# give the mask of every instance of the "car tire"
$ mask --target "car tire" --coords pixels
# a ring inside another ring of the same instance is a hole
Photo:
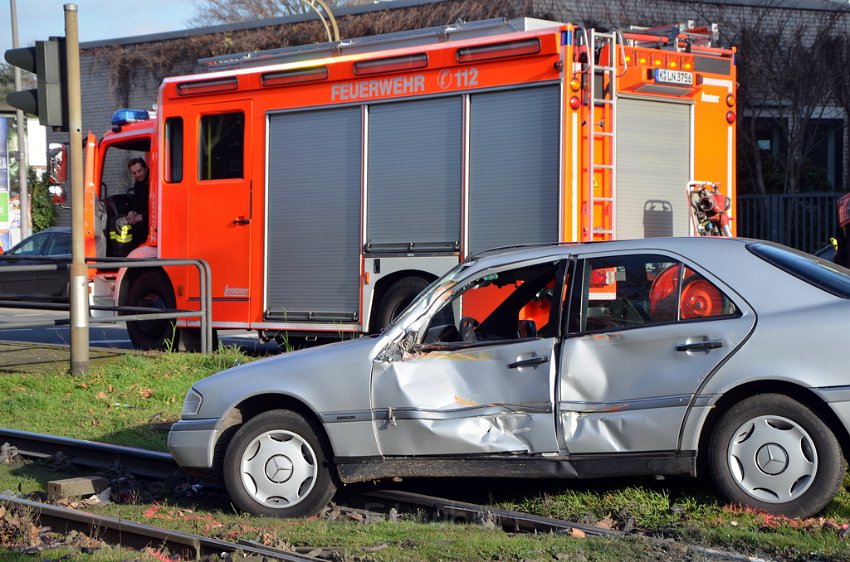
[[[377,317],[377,323],[375,327],[378,332],[384,329],[428,286],[429,282],[424,278],[416,276],[409,276],[401,279],[395,282],[387,291],[381,300]]]
[[[295,412],[284,410],[272,410],[254,417],[235,433],[227,448],[223,468],[224,483],[231,499],[240,510],[256,515],[279,517],[304,517],[314,515],[329,502],[336,490],[336,485],[332,476],[327,452],[318,433],[309,421]]]
[[[172,287],[167,277],[163,273],[156,271],[146,271],[133,280],[128,292],[126,306],[162,309],[173,309],[177,306]],[[177,349],[178,339],[178,333],[175,321],[170,319],[158,319],[156,320],[142,320],[127,322],[127,331],[134,346],[139,349],[146,350],[160,350]]]
[[[731,502],[752,507],[769,513],[797,517],[808,517],[822,510],[836,494],[843,480],[845,467],[841,448],[834,434],[818,415],[799,402],[787,396],[778,394],[759,394],[741,401],[724,413],[714,430],[709,443],[708,462],[711,475],[717,488]]]

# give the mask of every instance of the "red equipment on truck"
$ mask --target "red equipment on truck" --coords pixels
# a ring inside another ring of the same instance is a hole
[[[685,26],[604,32],[541,20],[523,19],[476,22],[316,45],[206,59],[209,72],[164,79],[155,116],[133,111],[118,112],[112,128],[98,141],[90,134],[87,158],[87,256],[104,255],[102,240],[111,209],[110,170],[123,171],[130,156],[144,156],[150,167],[150,232],[146,243],[132,251],[131,257],[204,259],[212,270],[213,328],[258,330],[263,334],[337,335],[380,330],[430,282],[467,255],[498,245],[696,234],[683,188],[697,178],[717,185],[724,198],[735,201],[735,51],[710,46],[717,30]],[[95,274],[94,301],[100,304],[198,309],[199,281],[192,271],[164,267]],[[139,348],[162,348],[174,333],[172,321],[130,322],[130,336]],[[186,341],[197,341],[198,322],[182,319],[177,333]]]

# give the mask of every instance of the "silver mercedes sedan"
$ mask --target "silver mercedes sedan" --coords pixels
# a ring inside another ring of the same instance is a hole
[[[591,478],[642,475],[710,475],[719,493],[729,501],[773,513],[801,517],[817,513],[832,499],[843,480],[850,425],[850,376],[845,337],[850,321],[850,271],[810,255],[768,242],[725,238],[673,238],[527,247],[492,251],[473,256],[430,285],[382,334],[294,352],[230,369],[195,383],[185,398],[181,419],[172,426],[167,442],[178,463],[193,472],[220,475],[234,504],[252,514],[305,517],[328,503],[338,485],[394,477],[472,476],[530,478]]]

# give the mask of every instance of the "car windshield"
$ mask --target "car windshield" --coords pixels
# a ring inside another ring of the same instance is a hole
[[[764,242],[748,244],[747,248],[755,255],[788,273],[808,283],[834,295],[844,298],[850,298],[850,270],[846,269],[831,262],[812,255],[783,246]]]

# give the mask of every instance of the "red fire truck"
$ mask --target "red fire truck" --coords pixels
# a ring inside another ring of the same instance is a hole
[[[130,157],[143,156],[150,165],[149,237],[130,257],[204,259],[212,270],[213,328],[258,330],[263,336],[358,334],[381,329],[428,283],[467,255],[492,247],[519,244],[696,234],[686,187],[694,182],[718,186],[718,192],[734,202],[735,166],[736,72],[734,51],[711,46],[717,30],[684,25],[603,32],[538,19],[487,21],[204,60],[207,72],[164,79],[154,116],[138,111],[118,111],[111,130],[98,139],[88,136],[86,203],[87,255],[108,255],[105,229],[123,191],[115,186]],[[199,277],[188,269],[162,267],[98,273],[94,279],[94,303],[197,310]],[[176,334],[186,342],[197,341],[198,321],[180,321],[131,322],[130,335],[139,348],[162,348]]]

